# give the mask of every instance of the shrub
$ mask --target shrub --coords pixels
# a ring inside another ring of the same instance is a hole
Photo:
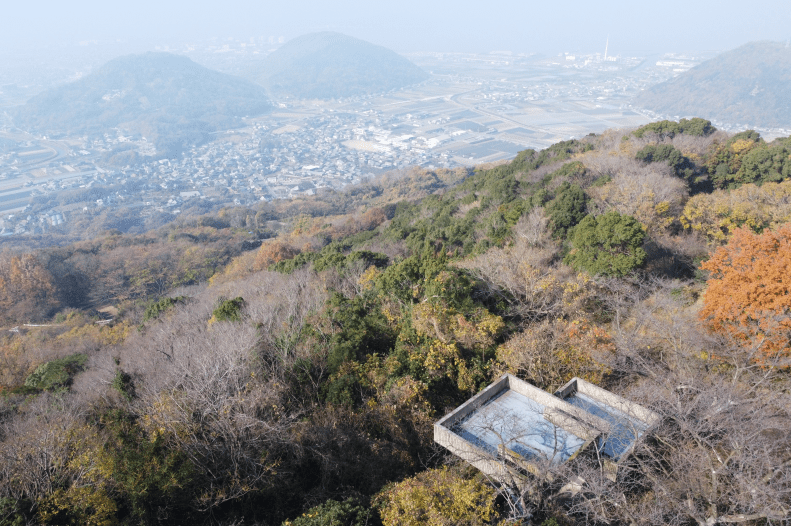
[[[41,390],[57,390],[67,388],[71,383],[75,375],[83,370],[88,357],[83,354],[75,354],[67,357],[47,362],[37,367],[26,379],[24,383],[25,387]]]
[[[146,309],[144,315],[143,322],[157,319],[160,315],[169,310],[178,303],[183,303],[187,298],[184,296],[179,296],[174,298],[172,297],[163,298],[150,304]]]
[[[368,518],[369,512],[352,498],[341,503],[331,499],[320,505],[313,507],[299,517],[291,521],[287,521],[283,522],[283,526],[365,526],[368,522]]]
[[[245,300],[241,297],[235,297],[237,298],[222,301],[217,308],[214,309],[212,313],[212,319],[215,321],[229,321],[234,322],[241,321],[242,317],[242,310],[245,305]]]
[[[135,387],[131,375],[119,369],[116,374],[111,385],[117,391],[126,399],[130,401],[135,397]]]

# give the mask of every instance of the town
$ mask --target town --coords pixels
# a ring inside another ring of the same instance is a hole
[[[494,163],[515,157],[520,150],[544,148],[554,143],[611,128],[637,127],[657,117],[629,106],[630,99],[643,88],[665,80],[696,63],[701,57],[628,57],[565,53],[548,57],[495,52],[487,54],[451,53],[416,53],[407,57],[433,76],[424,83],[383,94],[332,101],[302,100],[276,101],[272,113],[246,121],[243,127],[214,133],[210,141],[186,148],[179,157],[163,158],[145,137],[125,135],[121,130],[109,130],[100,137],[37,137],[15,128],[6,118],[0,123],[0,236],[56,232],[80,214],[90,216],[108,208],[138,208],[141,214],[203,213],[229,206],[314,194],[324,188],[339,190],[386,172],[416,166],[431,169]],[[237,42],[236,52],[230,45],[184,48],[183,52],[217,67],[243,64],[254,48],[253,43]],[[135,156],[114,155],[116,151],[134,152]],[[219,50],[224,62],[211,62]],[[229,53],[237,53],[237,61],[229,61]]]

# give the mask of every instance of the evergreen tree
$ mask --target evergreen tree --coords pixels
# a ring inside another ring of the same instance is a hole
[[[577,269],[593,274],[612,276],[623,276],[645,263],[646,253],[642,247],[645,234],[644,229],[637,220],[630,216],[611,211],[598,217],[588,215],[575,227],[571,235],[572,251],[566,256],[565,261]]]

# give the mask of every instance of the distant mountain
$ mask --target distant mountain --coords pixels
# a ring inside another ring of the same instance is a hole
[[[167,53],[147,53],[121,57],[113,60],[80,80],[48,90],[30,99],[28,103],[12,110],[15,124],[21,128],[47,133],[91,134],[104,132],[115,127],[153,139],[159,150],[177,150],[184,144],[199,142],[209,132],[231,126],[241,117],[266,113],[271,107],[265,90],[252,82],[208,69],[195,63],[188,58]]]
[[[787,44],[771,42],[753,42],[719,55],[670,80],[647,89],[634,99],[633,104],[662,114],[674,116],[696,116],[732,124],[765,127],[791,127],[791,48]]]
[[[254,76],[256,80],[267,88],[272,96],[279,98],[286,97],[327,99],[354,96],[386,91],[420,82],[428,78],[428,74],[405,58],[386,48],[335,32],[320,32],[301,36],[288,42],[269,55],[263,63],[261,72]]]

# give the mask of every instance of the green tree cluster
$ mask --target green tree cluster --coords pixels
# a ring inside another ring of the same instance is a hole
[[[645,263],[646,253],[642,247],[645,236],[644,228],[634,218],[611,211],[597,217],[588,215],[575,227],[570,239],[572,249],[564,260],[577,269],[600,275],[622,277]]]
[[[243,309],[245,305],[245,300],[241,297],[236,297],[236,298],[224,300],[212,311],[212,318],[216,321],[222,321],[237,322],[241,321]]]
[[[754,183],[759,185],[768,182],[780,182],[791,178],[791,138],[775,140],[764,147],[756,148],[747,153],[742,161],[741,167],[735,176],[735,182],[742,184]]]
[[[144,313],[143,322],[154,320],[178,304],[185,302],[187,298],[184,296],[179,296],[177,297],[167,297],[151,303],[146,309]]]
[[[756,131],[750,130],[733,135],[723,144],[715,144],[704,161],[714,185],[718,188],[724,188],[733,189],[745,184],[753,183],[759,185],[769,182],[780,182],[791,178],[791,138],[780,138],[767,144]]]
[[[556,192],[555,198],[546,205],[546,210],[551,222],[552,231],[554,236],[560,238],[566,238],[571,230],[585,217],[588,200],[588,198],[583,189],[577,185],[571,185],[565,182]]]
[[[108,439],[104,445],[101,459],[103,466],[120,493],[121,515],[127,514],[135,523],[152,524],[161,516],[179,516],[181,521],[191,516],[190,498],[197,475],[185,453],[167,447],[163,436],[157,434],[152,438],[147,435],[134,415],[115,408],[101,416],[101,424],[108,434]]]
[[[704,163],[715,187],[720,188],[732,188],[739,185],[735,180],[736,174],[740,171],[744,156],[753,149],[761,146],[764,142],[759,133],[752,130],[749,130],[735,134],[723,143],[715,143],[706,156]]]
[[[76,374],[84,369],[87,361],[87,356],[83,354],[75,354],[70,356],[50,361],[38,366],[26,379],[24,385],[28,388],[38,390],[58,390],[68,388]]]
[[[663,162],[672,168],[676,176],[686,181],[690,186],[692,193],[697,193],[708,190],[710,185],[705,184],[708,182],[700,178],[699,172],[695,164],[679,150],[669,144],[649,144],[639,150],[636,154],[637,159],[647,163]]]
[[[717,130],[712,126],[710,121],[699,118],[682,119],[678,122],[667,120],[659,121],[642,126],[633,132],[634,136],[641,138],[647,133],[651,133],[656,135],[661,138],[672,138],[676,135],[683,134],[695,136],[709,136]]]

